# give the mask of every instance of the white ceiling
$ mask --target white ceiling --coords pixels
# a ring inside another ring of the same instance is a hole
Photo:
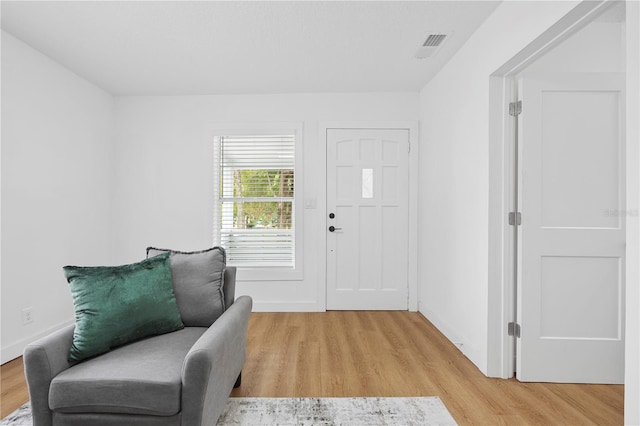
[[[444,1],[172,1],[1,1],[2,29],[62,64],[74,72],[115,95],[193,95],[239,93],[419,91],[498,5],[497,1],[451,1]],[[433,57],[421,60],[413,57],[427,35],[436,32],[453,33]]]

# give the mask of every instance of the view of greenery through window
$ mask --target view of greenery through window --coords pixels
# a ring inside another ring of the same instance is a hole
[[[253,201],[235,201],[233,208],[233,227],[237,229],[263,228],[282,229],[292,229],[293,202],[294,188],[294,170],[275,170],[261,169],[259,170],[234,170],[233,198],[242,198],[249,199]],[[273,197],[278,201],[255,201],[255,199],[268,199]],[[291,200],[282,200],[287,198]]]
[[[218,168],[218,175],[216,180],[219,184],[218,204],[219,208],[214,223],[214,239],[226,249],[229,262],[236,266],[250,268],[295,268],[295,225],[294,221],[295,197],[295,135],[287,132],[238,134],[214,137],[214,160]]]

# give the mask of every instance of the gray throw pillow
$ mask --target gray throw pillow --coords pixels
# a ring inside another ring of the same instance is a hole
[[[222,247],[214,247],[203,251],[187,252],[149,247],[147,251],[147,258],[170,252],[171,270],[175,296],[182,320],[185,326],[192,326],[209,327],[225,310],[223,289],[224,281],[224,272],[226,264],[226,253]]]

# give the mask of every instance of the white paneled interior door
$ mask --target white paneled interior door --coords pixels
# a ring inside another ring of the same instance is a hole
[[[327,310],[408,310],[408,191],[409,129],[327,129]]]
[[[624,373],[625,169],[623,121],[624,114],[623,79],[621,75],[592,73],[524,77],[519,82],[519,92],[522,102],[519,131],[520,173],[520,207],[522,222],[519,228],[519,254],[518,321],[521,325],[521,336],[517,341],[516,377],[522,381],[587,383],[623,383]]]

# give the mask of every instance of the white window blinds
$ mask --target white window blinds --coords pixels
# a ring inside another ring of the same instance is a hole
[[[214,227],[216,241],[227,250],[228,265],[251,268],[295,268],[294,184],[295,156],[295,135],[291,134],[266,135],[249,135],[217,136],[215,140],[215,159],[217,169],[215,187],[218,193]]]

